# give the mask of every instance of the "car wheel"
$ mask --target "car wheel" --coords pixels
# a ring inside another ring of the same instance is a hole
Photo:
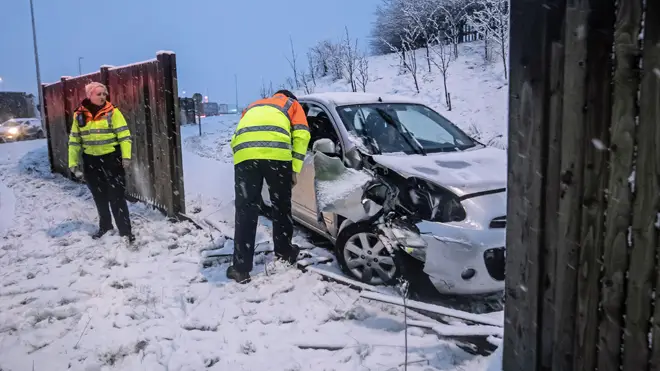
[[[40,130],[37,134],[36,138],[37,137],[39,139],[43,139],[45,138],[45,134],[44,132]]]
[[[388,285],[396,283],[401,271],[383,243],[378,238],[374,230],[373,225],[362,223],[347,225],[340,233],[337,239],[336,246],[336,251],[337,259],[342,269],[345,273],[358,280],[367,284],[374,285]]]

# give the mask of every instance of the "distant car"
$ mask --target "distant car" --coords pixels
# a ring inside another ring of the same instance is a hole
[[[41,120],[37,118],[15,118],[6,121],[0,124],[0,142],[10,142],[31,139],[38,139],[45,138],[45,132],[42,126]]]
[[[302,96],[299,100],[306,113],[311,133],[311,138],[307,155],[292,196],[292,217],[299,223],[335,243],[336,254],[344,271],[356,279],[374,285],[392,282],[399,274],[400,268],[392,263],[391,257],[380,258],[377,265],[369,259],[374,251],[385,254],[371,226],[354,222],[344,215],[323,213],[323,221],[318,221],[314,181],[315,175],[312,148],[316,141],[328,139],[336,144],[337,156],[348,164],[347,155],[356,145],[363,163],[404,186],[408,184],[427,184],[427,189],[435,189],[440,203],[437,209],[444,212],[417,213],[416,225],[411,227],[425,241],[426,247],[416,258],[424,262],[424,270],[437,290],[442,293],[463,295],[501,292],[504,288],[505,233],[506,217],[506,151],[487,147],[471,138],[443,116],[418,101],[402,96],[384,96],[362,93],[321,93]],[[416,189],[401,189],[402,203],[416,209],[415,201]],[[263,186],[262,197],[265,208],[271,206],[267,185]]]

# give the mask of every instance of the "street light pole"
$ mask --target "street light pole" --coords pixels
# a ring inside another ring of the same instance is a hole
[[[31,18],[33,37],[34,55],[35,59],[36,73],[38,88],[39,103],[40,107],[40,113],[42,124],[42,128],[45,128],[45,114],[44,99],[42,89],[40,70],[37,42],[35,21],[33,4],[33,0],[30,0],[30,4]]]
[[[78,59],[79,75],[82,75],[81,60],[85,58],[83,57],[79,57]]]
[[[235,101],[236,107],[237,114],[239,112],[238,101],[238,87],[237,78],[237,74],[234,75],[235,79],[235,97],[236,103]]]

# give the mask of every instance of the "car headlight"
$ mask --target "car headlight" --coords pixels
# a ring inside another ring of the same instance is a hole
[[[427,245],[426,241],[418,234],[410,230],[406,229],[393,227],[391,230],[393,236],[396,241],[407,248],[425,248]]]
[[[9,128],[8,132],[10,132],[8,133],[14,135],[18,134],[19,131],[18,128],[14,127],[10,128]]]

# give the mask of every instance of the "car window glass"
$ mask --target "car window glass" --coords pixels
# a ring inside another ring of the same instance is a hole
[[[399,119],[411,132],[415,133],[415,137],[420,140],[437,143],[454,143],[454,137],[446,130],[442,127],[436,124],[433,120],[416,109],[406,109],[404,110],[397,110],[397,114]]]
[[[337,134],[327,112],[317,105],[306,103],[307,109],[307,118],[310,129],[310,134],[311,138],[309,142],[308,149],[311,150],[314,142],[319,139],[327,138],[332,140],[335,144],[340,145]]]

